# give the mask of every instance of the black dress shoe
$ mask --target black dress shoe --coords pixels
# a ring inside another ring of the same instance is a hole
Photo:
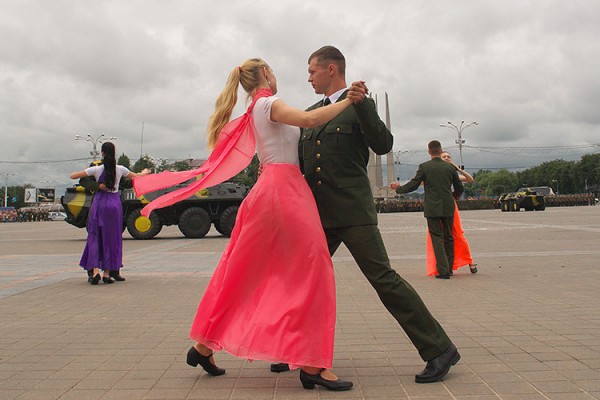
[[[441,279],[450,279],[450,275],[448,274],[439,274],[434,276],[436,277],[434,278]]]
[[[108,277],[102,277],[102,279],[103,283],[107,284],[111,284],[115,282],[112,278]]]
[[[213,355],[205,356],[201,354],[192,346],[189,350],[187,354],[187,364],[195,368],[199,363],[205,371],[209,374],[215,376],[219,376],[225,374],[225,369],[220,368],[210,362],[210,357]]]
[[[87,280],[89,281],[91,285],[96,285],[100,282],[101,278],[101,276],[100,274],[96,274],[91,280]]]
[[[121,276],[119,271],[109,271],[109,276],[115,280],[116,281],[123,281],[127,280],[125,278]]]
[[[87,270],[86,273],[87,271],[88,279],[88,283],[92,284],[93,274],[93,270]]]
[[[300,379],[302,384],[305,389],[314,389],[315,385],[319,385],[324,387],[329,390],[336,391],[342,391],[349,390],[353,387],[353,383],[349,381],[344,381],[340,379],[333,381],[324,379],[320,373],[313,375],[307,373],[302,370],[300,372]]]
[[[477,265],[478,264],[471,264],[469,265],[470,271],[473,275],[474,274],[478,272]]]
[[[270,368],[271,372],[281,373],[282,372],[290,371],[289,365],[286,363],[278,363],[276,364],[271,364]]]
[[[428,383],[440,381],[446,376],[452,366],[456,364],[460,360],[460,356],[455,345],[451,344],[447,350],[433,359],[428,361],[424,370],[419,374],[415,376],[415,383]]]

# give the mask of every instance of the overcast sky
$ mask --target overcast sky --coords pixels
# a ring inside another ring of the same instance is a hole
[[[468,169],[533,166],[550,159],[578,160],[582,154],[600,151],[600,80],[599,75],[600,2],[593,0],[480,0],[289,1],[119,0],[112,1],[88,0],[0,0],[0,174],[11,173],[8,184],[29,183],[39,186],[69,186],[68,173],[85,168],[89,161],[64,161],[88,157],[93,144],[75,140],[75,135],[116,136],[117,151],[135,160],[142,154],[172,160],[206,157],[204,131],[215,101],[231,69],[250,57],[262,57],[270,63],[278,77],[279,95],[289,104],[303,109],[320,99],[307,82],[307,56],[322,45],[332,44],[346,55],[348,83],[362,78],[377,97],[382,117],[384,92],[389,94],[392,132],[408,179],[427,157],[424,150],[429,139],[439,139],[459,160],[456,131],[439,127],[440,123],[478,120],[480,125],[464,129],[464,163]]]

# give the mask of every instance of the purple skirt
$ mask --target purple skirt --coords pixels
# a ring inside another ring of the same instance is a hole
[[[87,270],[98,268],[105,270],[114,270],[118,271],[122,266],[122,237],[123,221],[122,206],[119,193],[110,193],[102,191],[98,191],[95,195],[91,206],[87,224],[88,236],[85,248],[80,261],[80,266]]]

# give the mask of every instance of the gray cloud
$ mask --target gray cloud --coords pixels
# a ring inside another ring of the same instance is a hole
[[[597,72],[600,49],[595,43],[600,31],[595,19],[600,11],[600,5],[591,1],[452,1],[403,2],[385,0],[367,3],[354,0],[335,0],[326,2],[230,1],[219,2],[199,1],[18,1],[0,0],[0,116],[1,136],[0,161],[70,160],[87,156],[92,145],[74,140],[75,134],[117,136],[117,150],[135,159],[140,155],[142,122],[144,126],[143,152],[158,158],[205,157],[204,135],[207,119],[230,70],[247,58],[259,56],[267,60],[278,75],[279,95],[292,105],[304,108],[319,99],[307,83],[306,63],[308,55],[323,44],[334,44],[344,52],[348,61],[347,80],[364,79],[383,105],[383,92],[389,93],[395,149],[411,150],[401,156],[410,165],[425,159],[424,147],[429,139],[436,138],[455,151],[456,132],[438,127],[440,123],[478,120],[481,124],[463,132],[469,148],[464,151],[467,167],[529,166],[554,158],[576,159],[599,148],[485,152],[477,147],[532,147],[586,145],[600,142],[599,116],[600,84]],[[0,172],[19,172],[18,181],[33,183],[54,178],[68,185],[67,173],[85,167],[85,161],[50,164],[28,164],[0,163]]]

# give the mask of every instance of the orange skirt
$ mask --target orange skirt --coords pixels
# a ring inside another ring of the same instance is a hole
[[[454,261],[452,269],[456,270],[461,267],[466,266],[473,263],[473,261],[468,243],[464,235],[458,207],[455,202],[455,213],[454,215],[452,232],[454,240]],[[427,275],[432,276],[437,274],[436,261],[431,239],[429,232],[427,232],[426,245],[426,259]]]

